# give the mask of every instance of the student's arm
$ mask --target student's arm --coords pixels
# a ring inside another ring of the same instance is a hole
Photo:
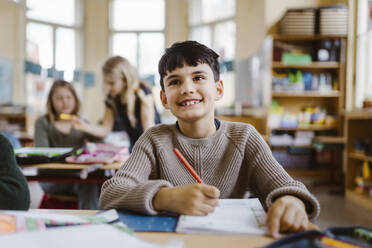
[[[41,117],[36,121],[35,125],[34,142],[34,146],[37,147],[50,147],[47,129],[48,129],[48,125],[49,125],[47,120],[45,117]]]
[[[157,160],[155,151],[154,151],[151,139],[152,135],[150,129],[143,134],[136,143],[129,158],[121,167],[112,178],[104,183],[102,187],[100,199],[100,207],[103,209],[110,209],[114,208],[119,209],[126,209],[153,215],[158,213],[153,207],[152,200],[160,188],[165,187],[173,187],[168,181],[162,180],[149,180],[150,174],[154,173],[155,174],[159,173],[156,166]]]
[[[291,178],[273,156],[268,146],[259,133],[252,127],[249,135],[249,139],[246,146],[245,155],[245,164],[248,164],[248,180],[250,183],[250,188],[254,194],[258,196],[263,204],[269,211],[268,215],[270,224],[273,231],[278,225],[282,231],[289,230],[300,230],[307,220],[301,221],[299,225],[297,219],[303,218],[306,212],[310,219],[318,216],[320,209],[319,204],[315,197],[311,194],[302,183]]]
[[[155,125],[155,113],[154,102],[152,94],[145,95],[143,91],[144,90],[142,90],[138,92],[138,95],[141,101],[141,107],[140,111],[143,129],[144,130],[145,130]]]
[[[108,135],[111,131],[113,127],[114,123],[114,116],[113,111],[106,106],[105,108],[105,112],[103,121],[101,125],[96,125],[88,123],[81,119],[77,116],[72,116],[71,120],[75,129],[83,131],[92,136],[100,138],[103,138]]]
[[[30,198],[28,186],[26,181],[15,160],[13,149],[10,143],[4,136],[0,135],[0,209],[15,210],[28,210],[30,202]]]

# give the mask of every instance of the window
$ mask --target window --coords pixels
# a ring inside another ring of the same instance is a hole
[[[357,19],[358,17],[357,38],[357,55],[356,76],[355,99],[355,107],[359,108],[362,107],[363,101],[366,99],[372,100],[372,72],[370,68],[372,64],[372,6],[372,0],[358,0],[358,12]]]
[[[159,61],[164,51],[165,45],[164,31],[165,29],[165,0],[111,0],[110,9],[110,51],[111,55],[119,55],[128,59],[137,69],[140,78],[148,82],[154,86],[152,90],[157,108],[163,113],[164,110],[158,96],[160,91],[160,80],[157,69]]]
[[[37,110],[44,111],[46,98],[52,81],[56,78],[72,81],[74,72],[79,65],[77,59],[78,50],[81,34],[81,0],[26,0],[27,11],[26,12],[26,37],[27,41],[26,46],[26,57],[28,62],[26,64],[26,80],[28,97],[27,103]]]
[[[235,76],[233,71],[231,65],[235,58],[235,42],[236,38],[235,11],[235,0],[189,0],[189,20],[190,32],[189,36],[190,40],[195,40],[211,48],[220,55],[221,73],[221,78],[224,83],[225,92],[224,96],[220,101],[216,102],[216,107],[228,107],[234,105],[235,93]]]
[[[165,18],[165,0],[111,0],[110,11],[111,44],[110,51],[111,55],[119,55],[127,58],[137,69],[141,78],[149,77],[158,79],[157,64],[164,51],[165,42],[164,38]],[[154,80],[157,82],[160,80]]]

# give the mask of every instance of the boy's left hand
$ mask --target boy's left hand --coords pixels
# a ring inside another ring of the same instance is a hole
[[[298,198],[294,196],[289,195],[285,195],[275,200],[275,201],[269,209],[267,216],[267,222],[271,235],[275,238],[280,237],[279,232],[306,230],[308,225],[308,216],[307,216],[304,203]]]

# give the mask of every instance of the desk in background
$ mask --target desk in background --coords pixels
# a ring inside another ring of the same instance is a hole
[[[56,182],[67,182],[74,183],[72,182],[83,183],[102,183],[113,175],[114,171],[118,170],[122,164],[117,162],[116,163],[106,164],[98,169],[96,172],[102,172],[100,173],[92,173],[85,179],[80,178],[80,172],[86,169],[91,165],[85,164],[79,164],[57,163],[49,163],[21,166],[22,170],[28,181]],[[47,170],[51,172],[50,174],[46,173],[39,174],[38,171],[40,169]],[[67,169],[70,173],[64,173],[61,171],[66,171]],[[76,173],[73,172],[76,170]]]

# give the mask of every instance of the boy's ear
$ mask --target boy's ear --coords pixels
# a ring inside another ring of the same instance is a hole
[[[167,98],[164,91],[162,89],[160,92],[160,97],[162,104],[165,109],[169,109],[168,107]]]
[[[223,96],[224,94],[224,89],[223,82],[224,81],[220,80],[216,82],[216,87],[217,93],[215,98],[215,102],[216,101],[220,100]]]

